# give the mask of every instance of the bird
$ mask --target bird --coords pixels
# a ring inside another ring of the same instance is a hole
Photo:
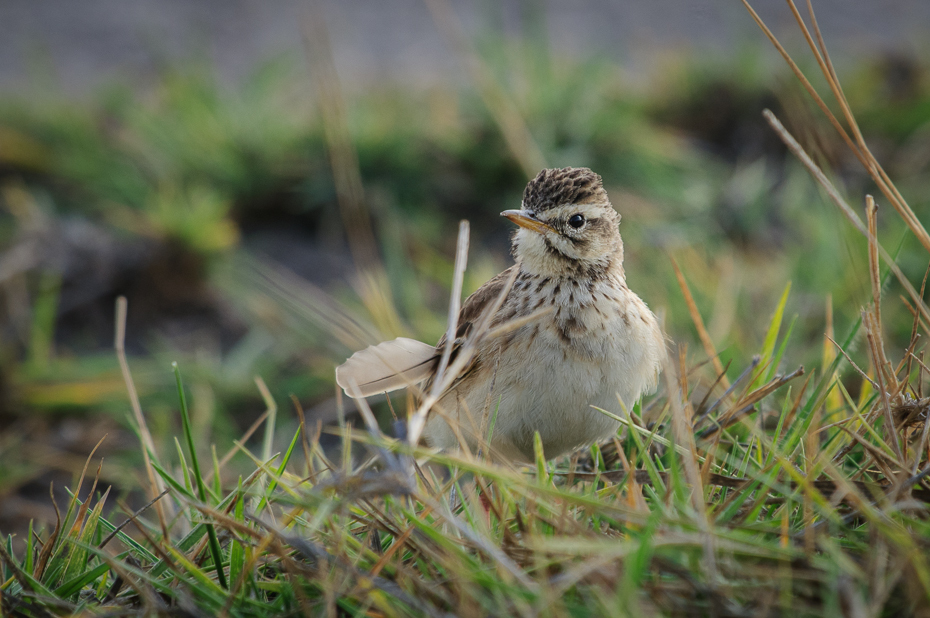
[[[519,463],[535,461],[535,436],[538,432],[546,460],[566,455],[617,434],[621,422],[594,408],[619,411],[618,399],[629,409],[643,395],[655,390],[666,353],[666,338],[655,315],[626,282],[623,243],[619,230],[620,215],[611,203],[600,176],[584,166],[542,170],[524,189],[520,209],[506,210],[500,214],[518,226],[512,236],[514,265],[492,278],[466,299],[458,315],[455,345],[458,350],[479,325],[503,334],[476,339],[469,364],[442,394],[430,412],[423,435],[431,447],[450,449],[466,443],[470,449],[489,450],[493,458]],[[436,346],[403,337],[358,351],[336,370],[336,381],[350,397],[364,397],[421,384],[420,394],[430,392],[446,342],[445,334]]]

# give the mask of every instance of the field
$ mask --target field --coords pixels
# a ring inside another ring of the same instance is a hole
[[[774,65],[761,51],[770,41],[724,63],[678,59],[648,84],[632,87],[615,64],[599,58],[571,62],[554,58],[532,26],[521,37],[466,39],[440,14],[436,21],[458,45],[473,81],[457,89],[378,89],[350,99],[339,88],[323,29],[308,34],[307,67],[269,62],[239,87],[218,85],[208,66],[168,67],[148,93],[111,86],[84,103],[0,99],[0,606],[3,615],[171,615],[930,616],[930,503],[926,335],[930,314],[924,297],[930,240],[922,222],[930,216],[930,60],[889,57],[836,73],[811,16],[805,16],[810,45]],[[517,207],[525,184],[541,167],[587,166],[601,174],[621,220],[628,283],[660,317],[671,342],[660,388],[631,409],[604,410],[624,422],[616,439],[572,456],[524,468],[495,465],[480,453],[438,452],[405,440],[413,398],[373,398],[359,409],[337,391],[333,369],[356,349],[400,335],[434,343],[444,333],[450,297],[465,296],[511,263],[505,209]],[[463,218],[469,222],[468,264],[455,258]]]

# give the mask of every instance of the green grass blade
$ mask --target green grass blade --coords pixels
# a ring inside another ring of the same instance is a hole
[[[282,475],[299,440],[301,433],[300,427],[298,427],[280,464],[276,470],[276,475],[271,480],[265,493],[255,511],[257,516],[261,513],[263,509],[267,504],[269,497],[277,486],[277,479]]]
[[[192,528],[190,532],[173,545],[181,551],[188,551],[200,540],[207,531],[207,524],[203,523],[199,523]],[[222,502],[215,508],[219,511],[224,511],[234,502],[246,493],[232,492],[224,498]],[[166,475],[159,467],[155,466],[156,471],[165,478],[168,483],[177,491],[188,497],[193,502],[197,502],[194,496],[184,494],[183,488],[172,478]],[[160,576],[168,567],[168,563],[163,559],[157,562],[150,571],[153,576]],[[244,485],[248,486],[257,475],[253,473]]]
[[[546,466],[546,462],[541,437],[538,431],[536,431],[533,438],[534,454],[538,482],[542,485],[549,483],[549,477]]]
[[[24,570],[30,573],[34,573],[34,559],[36,551],[34,544],[34,520],[30,518],[28,526],[26,544],[26,553],[24,561]],[[11,557],[14,554],[10,553]]]
[[[770,322],[763,344],[762,351],[760,355],[760,366],[764,366],[768,363],[773,360],[773,355],[783,319],[784,311],[791,288],[791,282],[789,281],[786,286]],[[750,391],[764,384],[767,379],[763,377],[764,373],[760,372],[755,381],[753,381],[750,387]],[[773,373],[773,368],[769,367],[769,373]]]
[[[772,380],[775,376],[779,367],[789,341],[798,318],[796,313],[791,320],[777,352],[775,354],[770,365],[766,381]]]
[[[179,367],[176,362],[173,363],[181,409],[183,428],[191,458],[191,462],[201,504],[207,504],[207,492],[196,452],[188,409]],[[217,578],[222,588],[228,588],[228,586],[223,568],[222,554],[215,528],[212,524],[207,524],[207,531],[209,538],[209,544],[217,574]]]
[[[245,555],[243,546],[234,536],[230,545],[230,581],[236,582],[245,565]],[[242,478],[240,477],[238,483],[237,491],[238,497],[233,514],[234,519],[239,522],[244,522],[244,494],[242,488]]]
[[[73,546],[69,561],[62,575],[62,581],[68,581],[76,577],[87,568],[87,552],[80,545],[92,545],[97,531],[97,525],[109,492],[108,490],[100,499],[87,518],[82,531],[79,537],[80,544]]]
[[[219,461],[217,457],[216,449],[215,445],[211,445],[211,452],[213,467],[213,482],[214,480],[213,494],[215,498],[222,495],[222,480],[221,478]]]
[[[187,493],[194,496],[194,489],[192,481],[190,477],[190,471],[181,445],[176,436],[174,440],[184,481],[184,485]]]
[[[78,593],[86,586],[91,584],[111,570],[111,565],[104,563],[97,565],[93,568],[77,575],[72,579],[67,581],[54,590],[55,595],[61,598],[68,598]],[[124,560],[130,555],[129,552],[125,552],[115,557],[120,561]],[[89,549],[83,550],[89,553]],[[88,545],[87,547],[93,547]]]
[[[197,497],[186,487],[179,482],[159,465],[153,461],[152,466],[156,473],[176,492],[193,502],[197,502]]]

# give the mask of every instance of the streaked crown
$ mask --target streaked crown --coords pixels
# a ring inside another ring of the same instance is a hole
[[[542,170],[526,187],[523,196],[523,208],[538,213],[563,205],[570,204],[608,203],[608,197],[599,175],[587,168],[563,168]]]

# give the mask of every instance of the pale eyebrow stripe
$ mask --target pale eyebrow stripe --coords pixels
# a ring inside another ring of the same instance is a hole
[[[603,205],[597,204],[563,204],[548,210],[547,213],[552,213],[549,215],[558,217],[567,214],[579,214],[588,215],[603,207]]]

